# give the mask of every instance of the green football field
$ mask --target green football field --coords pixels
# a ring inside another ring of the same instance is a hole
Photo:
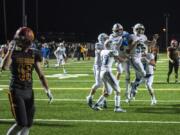
[[[36,74],[34,72],[34,87],[36,111],[33,125],[30,131],[30,135],[180,135],[180,83],[175,83],[174,72],[171,76],[171,81],[168,85],[166,82],[168,66],[168,61],[165,54],[160,54],[157,64],[153,85],[156,95],[158,101],[157,105],[153,106],[150,105],[150,97],[143,83],[139,88],[139,90],[135,100],[129,104],[125,103],[125,83],[124,74],[123,74],[120,82],[121,92],[121,102],[122,108],[126,109],[127,113],[116,113],[113,111],[114,107],[113,94],[108,98],[108,108],[101,111],[95,111],[88,107],[86,101],[86,97],[88,94],[90,89],[94,82],[94,77],[92,68],[93,64],[93,60],[78,61],[69,59],[66,66],[67,74],[63,74],[62,68],[54,68],[55,60],[50,60],[50,68],[42,68],[47,77],[48,83],[54,96],[54,100],[52,104],[48,104],[48,100],[46,95]],[[5,135],[8,129],[14,122],[11,112],[7,94],[9,81],[9,71],[4,71],[0,76],[0,135]],[[101,93],[101,89],[98,89],[94,99],[96,100]],[[131,69],[131,79],[133,82],[134,76],[134,71]],[[113,71],[115,74],[115,67]]]

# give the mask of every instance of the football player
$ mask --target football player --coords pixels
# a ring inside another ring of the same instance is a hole
[[[54,51],[54,55],[55,55],[57,60],[57,64],[55,64],[55,67],[60,67],[58,66],[62,65],[64,74],[66,74],[67,73],[65,67],[65,62],[66,56],[67,58],[65,51],[66,53],[66,48],[64,47],[64,43],[60,43],[59,46],[60,47],[56,47],[58,48]]]
[[[143,47],[147,48],[148,47],[156,44],[156,41],[158,37],[157,36],[157,35],[154,36],[152,41],[149,41],[144,33],[145,29],[144,25],[143,25],[139,23],[137,24],[133,27],[133,33],[135,33],[130,36],[131,38],[131,40],[129,46],[130,55],[131,59],[131,63],[133,67],[134,68],[136,73],[143,77],[147,76],[146,75],[146,73],[143,67],[143,65],[141,61],[142,53],[142,49]]]
[[[167,83],[169,83],[169,79],[171,74],[173,70],[174,67],[175,75],[175,83],[179,82],[178,81],[178,76],[179,62],[179,58],[180,56],[178,48],[178,41],[174,39],[172,41],[171,39],[170,45],[167,49],[167,55],[169,62],[169,68],[167,78]]]
[[[101,67],[100,77],[103,82],[104,86],[104,91],[105,91],[99,98],[96,103],[93,107],[94,110],[101,110],[100,104],[101,105],[104,101],[106,96],[107,98],[112,92],[112,88],[115,92],[115,96],[114,98],[115,102],[115,106],[114,111],[117,112],[126,112],[126,110],[122,109],[120,106],[120,89],[118,81],[115,77],[112,72],[112,67],[114,60],[121,61],[121,58],[119,56],[118,51],[112,50],[111,46],[112,44],[112,40],[106,40],[104,44],[104,50],[102,50],[100,55],[101,55],[102,66]]]
[[[147,90],[148,90],[151,97],[151,105],[155,105],[157,102],[155,95],[154,90],[152,87],[154,76],[154,67],[156,63],[155,60],[155,56],[154,56],[156,52],[152,50],[151,49],[149,54],[148,51],[149,50],[145,47],[143,47],[142,50],[143,53],[141,61],[142,61],[144,68],[146,72],[146,78],[144,81],[141,75],[140,77],[139,74],[136,74],[136,78],[134,83],[132,84],[131,93],[132,94],[134,94],[131,97],[135,98],[135,96],[137,92],[137,88],[141,83],[145,81],[145,83]]]
[[[142,60],[141,62],[142,56],[142,48],[147,48],[155,45],[157,41],[158,37],[158,36],[156,33],[153,37],[153,40],[151,41],[148,40],[145,34],[145,28],[143,24],[138,23],[134,25],[133,29],[133,33],[130,37],[128,49],[129,53],[130,59],[131,64],[134,69],[136,74],[136,78],[134,82],[132,87],[136,87],[134,86],[139,85],[139,83],[141,80],[141,78],[145,79],[146,77],[146,72],[143,65]],[[134,96],[135,95],[134,91],[131,91],[131,96]],[[130,97],[132,98],[134,97]]]
[[[34,101],[34,96],[32,87],[33,85],[32,74],[34,69],[35,69],[44,88],[45,92],[47,95],[49,99],[49,103],[53,101],[53,96],[51,93],[44,75],[40,67],[40,63],[42,60],[40,52],[34,49],[30,48],[31,44],[34,39],[34,34],[32,30],[30,28],[26,27],[20,27],[16,32],[14,38],[9,44],[9,46],[8,51],[3,60],[1,68],[4,70],[8,67],[10,66],[11,77],[10,81],[9,92],[9,98],[11,106],[11,110],[14,117],[16,121],[16,123],[8,130],[7,135],[27,135],[29,134],[29,130],[33,123],[34,114],[35,110]]]
[[[121,75],[124,69],[126,77],[125,82],[126,82],[125,87],[126,85],[126,91],[125,95],[128,100],[130,93],[130,88],[129,90],[130,84],[130,61],[126,58],[128,58],[126,52],[126,50],[128,47],[129,33],[123,30],[123,26],[121,24],[117,23],[115,24],[114,24],[112,29],[113,33],[110,35],[110,39],[112,42],[112,48],[113,50],[117,50],[119,54],[120,57],[124,57],[126,59],[124,59],[125,61],[118,62],[116,63],[117,69],[116,77],[118,81],[119,80]]]
[[[86,97],[88,105],[92,108],[93,101],[93,97],[97,89],[101,87],[102,85],[102,80],[100,78],[101,64],[102,66],[100,55],[101,52],[104,48],[104,42],[109,38],[107,34],[103,33],[101,33],[101,35],[100,33],[98,37],[98,41],[95,45],[95,57],[93,69],[95,78],[95,83],[92,87],[88,96]],[[104,105],[105,105],[106,108],[106,101]]]

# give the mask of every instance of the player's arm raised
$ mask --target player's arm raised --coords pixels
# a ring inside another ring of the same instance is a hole
[[[0,69],[1,71],[7,69],[5,68],[9,68],[10,63],[11,65],[12,60],[11,59],[12,53],[15,48],[15,41],[13,40],[9,43],[8,48],[8,50],[5,56],[0,64]]]
[[[154,34],[153,36],[153,40],[149,41],[151,40],[148,40],[144,43],[147,44],[149,46],[156,46],[157,40],[159,37],[159,35],[158,34]]]

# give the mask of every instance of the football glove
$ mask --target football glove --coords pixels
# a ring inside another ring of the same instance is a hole
[[[46,93],[49,100],[48,103],[51,104],[53,100],[53,96],[50,89],[49,89],[45,91],[47,92]]]
[[[12,40],[8,45],[8,50],[14,51],[13,50],[15,49],[16,45],[16,41],[14,40]]]

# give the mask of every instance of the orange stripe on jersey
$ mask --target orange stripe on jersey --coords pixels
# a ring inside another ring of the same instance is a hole
[[[11,92],[9,92],[8,95],[10,103],[11,111],[13,115],[13,116],[16,120],[15,106],[14,108],[13,98]]]

